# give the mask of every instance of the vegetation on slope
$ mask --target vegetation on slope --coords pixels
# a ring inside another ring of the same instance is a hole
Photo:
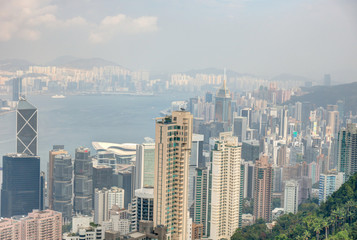
[[[313,203],[302,204],[297,214],[287,214],[280,217],[277,221],[273,229],[269,230],[263,220],[259,220],[251,226],[246,227],[242,229],[238,229],[231,239],[236,240],[275,239],[280,240],[295,239],[299,240],[316,239],[341,239],[348,240],[357,239],[357,174],[355,174],[337,191],[329,197],[327,201],[320,206]]]

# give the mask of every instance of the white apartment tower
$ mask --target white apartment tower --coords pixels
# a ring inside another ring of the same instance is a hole
[[[293,213],[293,214],[297,213],[298,209],[298,207],[299,201],[298,203],[299,195],[299,184],[296,180],[285,181],[284,200],[284,212],[287,213]]]
[[[188,202],[188,184],[189,174],[188,170],[192,141],[192,125],[193,117],[189,112],[183,111],[174,111],[171,116],[156,119],[155,146],[155,165],[154,204],[154,226],[163,225],[167,227],[167,239],[174,240],[187,240]]]
[[[124,208],[124,189],[123,189],[116,187],[112,187],[112,188],[108,190],[109,189],[104,188],[100,190],[99,189],[95,189],[94,210],[94,222],[97,224],[102,224],[103,221],[107,221],[109,218],[109,210],[115,205],[119,207],[120,209]]]
[[[211,174],[212,178],[211,199],[211,212],[210,239],[230,239],[231,237],[239,226],[241,193],[241,145],[238,141],[238,137],[233,137],[231,132],[220,133],[219,140],[216,142],[214,150],[212,150],[212,159]]]

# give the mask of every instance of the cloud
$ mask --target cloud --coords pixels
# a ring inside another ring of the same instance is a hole
[[[132,18],[123,14],[119,14],[115,16],[107,16],[99,23],[93,23],[80,16],[67,19],[62,19],[58,17],[56,5],[52,4],[52,0],[12,0],[10,1],[0,1],[0,41],[8,41],[12,39],[18,38],[26,40],[38,40],[43,32],[50,28],[64,28],[62,29],[77,28],[83,30],[89,35],[89,40],[94,43],[102,42],[111,38],[119,33],[130,34],[134,34],[157,31],[157,17],[145,16],[136,18]]]
[[[89,38],[91,42],[96,43],[105,42],[109,40],[118,34],[137,34],[150,32],[154,32],[158,30],[157,21],[157,17],[149,16],[144,16],[136,18],[132,18],[127,16],[123,14],[120,14],[115,16],[108,16],[103,19],[100,24],[95,27],[95,29],[90,34]]]

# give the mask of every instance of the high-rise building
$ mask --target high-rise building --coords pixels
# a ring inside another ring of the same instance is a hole
[[[320,174],[319,187],[319,202],[320,204],[325,201],[326,201],[329,196],[340,188],[345,181],[345,173],[341,172],[332,171],[325,174]]]
[[[66,220],[70,220],[72,216],[73,203],[73,168],[72,159],[70,155],[66,154],[58,154],[60,155],[55,155],[53,164],[54,168],[53,175],[53,184],[52,189],[53,193],[52,197],[53,203],[53,210],[57,211],[62,213],[62,217]]]
[[[255,173],[255,164],[251,161],[243,161],[242,159],[242,164],[244,169],[243,178],[244,176],[243,185],[243,198],[247,198],[252,199],[254,194],[254,183],[255,177],[254,179]]]
[[[205,167],[198,167],[200,168],[196,168],[196,175],[195,180],[196,178],[194,189],[194,197],[195,195],[194,201],[193,222],[202,226],[202,232],[201,236],[208,236],[208,221],[209,217],[208,215],[209,201],[208,196],[209,198],[209,168]]]
[[[302,120],[302,103],[300,102],[296,102],[295,105],[295,117],[296,121],[301,122]]]
[[[218,122],[228,123],[228,125],[230,125],[232,121],[231,104],[231,97],[228,89],[226,86],[226,78],[223,83],[223,86],[217,91],[215,99],[215,121]]]
[[[74,168],[74,209],[75,213],[80,213],[84,215],[90,215],[92,210],[93,198],[93,184],[92,180],[93,170],[92,160],[90,157],[90,150],[87,148],[81,147],[76,149],[75,155]]]
[[[335,138],[336,137],[337,137],[339,130],[339,112],[337,111],[328,111],[328,119],[326,129],[326,135],[328,135]]]
[[[261,156],[259,160],[255,162],[256,166],[255,167],[255,181],[254,202],[254,206],[253,213],[255,220],[259,219],[263,219],[268,222],[271,221],[272,213],[272,203],[273,181],[273,172],[272,165],[268,163],[268,156]]]
[[[155,174],[154,197],[154,226],[162,225],[167,227],[167,239],[187,240],[187,233],[188,205],[188,170],[192,140],[192,127],[193,117],[189,112],[181,111],[174,111],[172,115],[156,119],[155,145]]]
[[[154,201],[154,189],[152,188],[143,188],[135,190],[135,195],[133,205],[133,218],[132,231],[138,231],[139,229],[139,222],[144,220],[147,221],[153,221]]]
[[[238,138],[232,136],[232,132],[222,132],[219,137],[212,152],[211,168],[212,184],[210,189],[211,193],[210,213],[211,217],[210,222],[210,233],[209,237],[213,239],[229,239],[240,225],[240,217],[241,213],[240,202],[242,201],[241,196],[241,145],[238,141]]]
[[[102,224],[103,221],[107,221],[109,218],[109,210],[115,205],[121,209],[125,208],[124,207],[124,197],[125,193],[124,189],[116,187],[112,187],[111,189],[105,189],[107,188],[99,189],[95,189],[94,208],[94,222],[97,224]]]
[[[124,198],[124,208],[128,209],[130,204],[132,203],[132,200],[134,196],[134,182],[135,180],[133,172],[134,170],[132,166],[128,167],[130,168],[123,169],[115,172],[113,176],[113,185],[118,187],[124,189],[125,193]]]
[[[197,134],[193,134],[192,139],[192,143],[190,160],[189,165],[189,177],[188,198],[188,207],[191,212],[190,217],[193,218],[193,206],[195,195],[194,189],[195,185],[196,169],[198,167],[204,166],[205,164],[203,156],[203,145],[204,135]]]
[[[25,215],[35,209],[41,209],[40,202],[41,193],[40,186],[40,157],[32,156],[25,154],[9,154],[4,156],[3,157],[3,177],[1,195],[1,217],[11,217],[17,215]]]
[[[285,106],[283,107],[285,108],[281,109],[280,116],[279,136],[283,139],[287,140],[288,130],[288,111]]]
[[[236,117],[234,118],[233,127],[233,135],[237,137],[238,137],[238,141],[241,142],[245,140],[246,140],[247,121],[247,118],[245,117]]]
[[[138,144],[136,150],[136,155],[135,176],[135,189],[140,189],[146,187],[153,187],[154,185],[154,171],[155,149],[155,144],[153,143],[145,143],[141,144]]]
[[[299,201],[299,184],[296,180],[285,181],[284,196],[284,212],[287,213],[293,213],[293,214],[297,213],[298,209]]]
[[[38,133],[37,124],[37,108],[31,104],[26,100],[24,98],[20,98],[17,106],[16,121],[17,134],[16,143],[17,153],[24,153],[35,156],[37,155],[37,143],[38,139],[37,137]]]
[[[6,218],[0,219],[0,240],[12,240],[33,239],[62,240],[62,218],[61,213],[50,210],[34,210],[27,215],[18,219],[18,220]]]
[[[13,79],[12,80],[12,91],[13,97],[12,97],[13,99],[11,100],[15,101],[19,101],[20,97],[21,97],[22,89],[22,78],[15,78]]]
[[[97,189],[96,188],[100,189],[105,188],[110,189],[113,185],[113,168],[109,166],[103,165],[96,165],[98,166],[93,166],[93,189]]]
[[[254,162],[259,159],[260,151],[260,146],[259,141],[255,140],[250,140],[248,141],[243,141],[242,146],[242,156],[240,157],[246,161],[252,161]]]
[[[357,172],[357,124],[347,124],[347,127],[340,130],[338,136],[338,170],[339,172],[343,172],[346,174],[346,178],[348,178]]]
[[[277,165],[283,167],[289,164],[289,155],[290,151],[288,147],[284,144],[279,146],[277,152]]]
[[[69,153],[65,150],[63,145],[54,145],[52,150],[49,151],[49,155],[48,172],[47,186],[48,192],[48,205],[49,209],[53,209],[53,196],[54,176],[54,159],[56,155],[64,154],[68,154]]]
[[[245,117],[247,120],[247,127],[250,128],[251,128],[252,120],[252,109],[250,108],[245,108],[241,110],[241,117]]]
[[[1,218],[0,221],[0,239],[3,240],[20,240],[21,238],[21,222],[14,219],[8,218]]]

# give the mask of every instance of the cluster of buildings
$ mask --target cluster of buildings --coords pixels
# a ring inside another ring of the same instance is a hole
[[[270,223],[283,213],[296,213],[300,203],[316,198],[322,203],[351,176],[357,172],[357,126],[344,110],[342,101],[324,107],[315,107],[310,103],[284,104],[292,93],[296,94],[296,90],[282,91],[273,84],[266,88],[240,94],[232,94],[226,86],[226,79],[212,78],[215,83],[222,83],[216,94],[208,93],[203,97],[190,98],[187,104],[187,111],[181,108],[182,103],[175,103],[178,107],[169,114],[155,119],[155,139],[141,144],[120,144],[100,142],[92,142],[96,152],[92,156],[89,148],[80,147],[75,150],[75,155],[71,156],[63,145],[55,145],[49,152],[47,176],[41,171],[37,151],[37,109],[22,97],[17,104],[17,153],[3,156],[3,179],[1,197],[0,239],[13,239],[33,231],[37,234],[52,234],[34,239],[62,239],[71,240],[94,239],[167,239],[177,240],[198,239],[229,239],[238,228],[251,224],[260,218]],[[35,230],[22,227],[31,223],[39,225]],[[49,224],[45,231],[41,231],[42,224]],[[65,230],[62,234],[62,224]]]

